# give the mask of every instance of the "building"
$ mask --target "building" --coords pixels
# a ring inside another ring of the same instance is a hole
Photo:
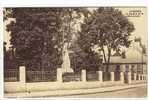
[[[135,43],[133,43],[132,46],[125,51],[125,55],[124,56],[118,53],[115,53],[115,54],[111,56],[109,66],[109,72],[124,72],[125,75],[125,77],[128,72],[131,72],[132,75],[131,76],[133,80],[134,74],[134,72],[137,76],[138,78],[138,74],[147,74],[147,57],[146,53],[144,53],[142,52],[142,48],[140,48],[139,44]],[[106,70],[106,66],[104,66],[103,68],[104,72]],[[104,65],[106,64],[105,62]]]

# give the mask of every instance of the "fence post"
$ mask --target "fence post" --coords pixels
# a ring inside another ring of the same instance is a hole
[[[143,80],[145,80],[144,77],[145,77],[143,73]]]
[[[147,73],[145,76],[145,80],[147,81]]]
[[[143,75],[143,80],[145,80],[145,75]]]
[[[103,78],[102,71],[97,71],[98,75],[98,79],[101,83],[103,81],[102,76]]]
[[[26,73],[25,66],[20,66],[19,69],[19,81],[23,83],[27,82],[26,81]]]
[[[143,73],[143,80],[145,80],[145,75]]]
[[[143,73],[143,80],[145,80],[145,75]]]
[[[145,75],[143,73],[143,80],[145,80]]]
[[[129,85],[131,82],[131,72],[126,73],[128,74],[127,78],[128,80]]]
[[[81,78],[83,82],[86,82],[86,70],[83,69],[81,74]]]
[[[139,74],[140,78],[140,80],[142,80],[142,76],[143,75]]]
[[[135,74],[134,72],[134,80],[136,80],[137,76],[136,72]]]
[[[124,73],[122,72],[120,72],[120,81],[124,83]]]
[[[114,76],[115,78],[114,73],[115,72],[110,72],[111,76],[111,81],[114,81]]]
[[[142,81],[143,79],[142,74],[140,75],[141,79]]]
[[[140,75],[138,73],[137,77],[138,75],[138,80],[140,80]]]
[[[61,68],[57,68],[57,80],[58,82],[62,82],[63,81],[62,78],[62,69]]]
[[[140,80],[142,80],[142,74],[140,74]]]
[[[144,74],[142,74],[142,80],[144,80]]]
[[[146,80],[146,76],[148,75],[144,75],[144,80]]]

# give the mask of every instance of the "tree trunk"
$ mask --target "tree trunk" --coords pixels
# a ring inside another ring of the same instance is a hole
[[[106,65],[106,72],[110,71],[109,70],[110,58],[111,54],[111,50],[112,49],[108,48],[108,59]]]
[[[105,52],[103,46],[102,47],[103,55],[105,63],[106,63],[106,57]]]

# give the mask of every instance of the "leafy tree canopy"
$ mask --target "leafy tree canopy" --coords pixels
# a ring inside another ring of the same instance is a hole
[[[41,65],[46,67],[49,66],[51,67],[52,66],[59,61],[59,55],[58,48],[60,40],[58,37],[61,37],[58,31],[59,26],[60,28],[60,23],[61,23],[59,18],[60,10],[55,8],[51,9],[45,8],[13,8],[8,10],[12,12],[9,14],[9,18],[15,18],[15,21],[13,21],[8,25],[7,26],[7,30],[11,32],[11,39],[10,41],[13,47],[14,49],[15,47],[16,56],[21,62],[25,62],[25,64],[30,64],[27,66],[41,66]]]
[[[86,52],[88,53],[93,52],[93,50],[92,48],[97,45],[103,53],[105,63],[109,63],[110,62],[110,58],[112,51],[115,51],[120,49],[120,47],[127,47],[127,49],[130,45],[131,41],[129,38],[131,34],[134,30],[134,26],[122,13],[122,12],[117,9],[110,7],[101,7],[97,9],[93,11],[93,12],[90,17],[85,17],[84,22],[81,27],[82,29],[80,33],[79,42],[80,47]],[[107,48],[107,50],[104,49]]]
[[[55,67],[60,66],[62,62],[62,53],[63,43],[66,41],[70,41],[72,36],[71,31],[72,27],[71,23],[74,22],[74,19],[79,19],[81,16],[83,11],[83,14],[87,13],[87,9],[86,11],[85,8],[6,8],[4,11],[4,20],[6,20],[9,18],[14,18],[15,20],[16,21],[12,21],[8,26],[7,24],[7,31],[11,31],[11,39],[10,41],[12,45],[15,50],[16,57],[21,64],[24,63],[28,66]],[[76,16],[72,16],[74,15],[74,12]],[[29,67],[32,68],[34,67]]]

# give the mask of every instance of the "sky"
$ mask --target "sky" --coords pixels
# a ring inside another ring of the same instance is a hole
[[[128,18],[132,23],[133,21],[133,23],[135,27],[135,31],[133,33],[132,31],[132,36],[134,39],[135,35],[137,37],[141,37],[143,44],[146,44],[147,46],[147,40],[148,42],[147,37],[147,26],[148,28],[147,24],[148,26],[147,22],[146,18],[147,20],[147,12],[146,14],[147,10],[146,8],[141,8],[143,7],[139,8],[135,8],[131,7],[133,8],[118,8],[124,13],[122,14],[127,15],[127,13],[132,12],[134,10],[135,12],[142,11],[140,12],[144,14],[140,14],[140,16],[138,17],[128,17]]]
[[[131,39],[135,39],[135,37],[141,37],[141,41],[143,45],[144,44],[146,47],[147,48],[148,48],[147,45],[148,47],[147,41],[148,43],[147,36],[148,38],[147,31],[148,33],[147,28],[148,27],[147,20],[147,9],[143,7],[142,9],[142,7],[136,8],[130,7],[132,8],[121,8],[120,6],[119,10],[121,10],[125,16],[128,16],[130,12],[137,12],[139,13],[140,11],[140,15],[139,16],[131,17],[127,17],[129,20],[130,21],[134,24],[135,29],[133,33],[132,31]],[[139,44],[134,42],[133,44],[132,42],[132,47],[125,50],[126,51],[126,55],[128,55],[128,58],[137,58],[138,60],[141,59],[141,51],[142,51],[139,45]]]
[[[123,14],[127,16],[128,15],[133,13],[133,11],[135,15],[138,11],[138,14],[140,11],[140,15],[138,16],[134,16],[126,17],[134,24],[135,28],[135,30],[136,31],[132,32],[132,34],[131,38],[134,39],[136,37],[141,37],[142,41],[142,43],[146,45],[147,47],[147,40],[148,42],[147,37],[147,19],[146,21],[147,14],[146,16],[147,9],[143,7],[117,7],[117,9],[121,10]],[[10,33],[6,31],[6,25],[9,24],[12,19],[8,19],[10,20],[4,22],[4,41],[7,42],[7,50],[10,46],[10,41],[9,43],[10,37]]]

